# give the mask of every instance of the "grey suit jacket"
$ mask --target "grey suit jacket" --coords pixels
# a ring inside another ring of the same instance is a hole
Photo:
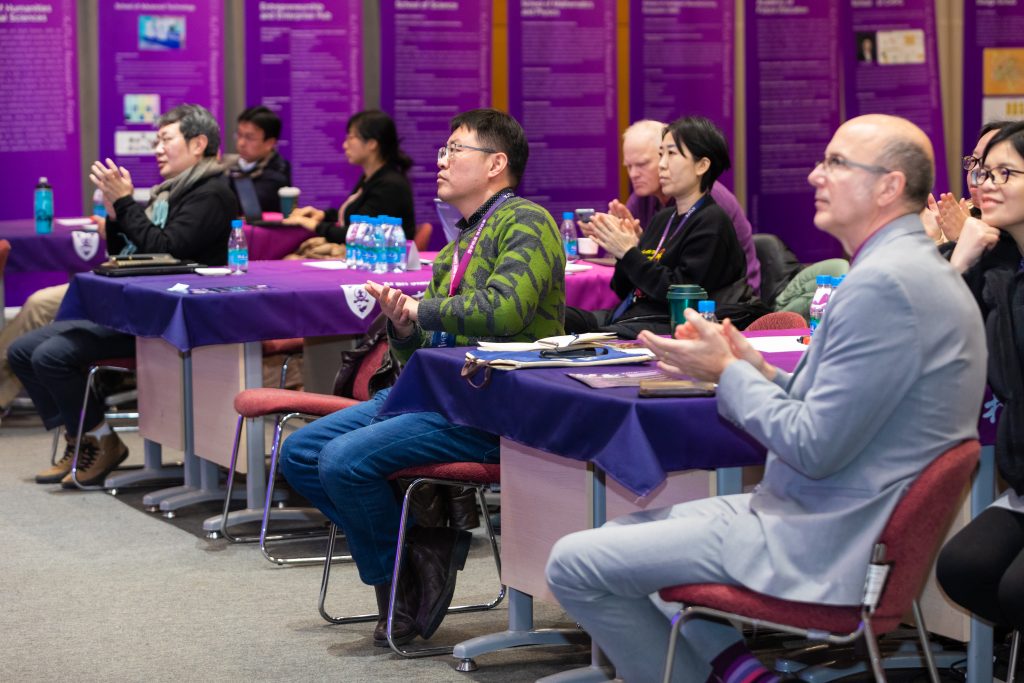
[[[980,312],[963,280],[940,256],[915,215],[906,215],[884,226],[865,243],[841,286],[833,292],[825,315],[805,355],[792,375],[781,373],[774,383],[765,379],[747,362],[732,363],[721,378],[718,394],[719,412],[769,448],[764,479],[748,497],[749,507],[733,521],[724,548],[726,571],[740,584],[763,593],[791,600],[850,605],[859,604],[872,548],[892,510],[912,480],[939,454],[963,440],[975,437],[984,386],[987,354]]]

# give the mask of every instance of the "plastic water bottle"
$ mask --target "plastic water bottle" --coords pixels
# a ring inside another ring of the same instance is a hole
[[[846,274],[838,276],[833,276],[831,280],[831,284],[833,292],[841,283],[845,278]]]
[[[833,278],[828,275],[818,275],[816,278],[816,289],[809,308],[810,326],[810,330],[812,335],[820,324],[826,309],[833,287]]]
[[[233,220],[231,232],[228,243],[228,266],[232,275],[241,275],[247,272],[249,259],[248,254],[247,242],[244,233],[242,220]]]
[[[407,263],[407,241],[399,218],[395,217],[387,217],[388,227],[386,235],[387,263],[389,272],[405,272]]]
[[[38,183],[35,188],[34,199],[34,207],[35,227],[37,234],[46,234],[51,233],[53,228],[54,206],[53,191],[46,177],[40,177]]]
[[[359,246],[358,242],[360,237],[359,232],[365,217],[361,215],[352,214],[350,218],[349,226],[346,232],[345,240],[346,248],[346,265],[350,268],[356,268],[358,260]]]
[[[92,198],[93,206],[93,215],[101,217],[106,217],[107,213],[104,203],[104,197],[102,191],[97,188],[94,193]]]
[[[718,323],[718,320],[716,316],[716,303],[712,300],[700,300],[697,302],[698,306],[698,312],[703,319],[712,323]]]
[[[371,271],[375,273],[384,273],[388,271],[386,244],[386,231],[387,225],[385,221],[385,217],[378,217],[374,219],[373,242],[373,261]]]
[[[578,239],[573,212],[564,212],[561,227],[561,232],[567,261],[575,261],[578,257]]]

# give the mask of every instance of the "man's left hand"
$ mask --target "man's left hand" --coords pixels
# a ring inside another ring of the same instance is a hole
[[[365,290],[378,301],[382,312],[391,322],[399,338],[409,337],[415,330],[414,322],[418,320],[418,308],[419,302],[401,291],[372,281],[366,281]]]
[[[106,158],[106,165],[99,161],[94,162],[91,168],[89,177],[92,182],[103,194],[105,200],[111,204],[124,197],[131,197],[134,189],[129,171],[123,167],[118,167],[111,158]]]
[[[659,360],[658,367],[669,374],[679,376],[690,376],[699,380],[717,382],[727,366],[737,360],[721,325],[704,320],[694,309],[685,309],[686,324],[677,327],[675,339],[665,339],[647,331],[641,332],[638,338],[640,342],[654,353]]]

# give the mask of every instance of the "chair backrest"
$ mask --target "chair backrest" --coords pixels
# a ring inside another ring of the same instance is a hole
[[[923,470],[897,505],[879,539],[886,547],[886,561],[892,563],[892,568],[875,614],[875,619],[893,619],[897,622],[908,610],[922,588],[940,544],[961,500],[961,496],[978,461],[981,446],[977,440],[969,440],[962,443],[939,456]]]
[[[787,311],[782,311],[778,312],[772,312],[758,318],[746,328],[747,331],[768,330],[801,329],[806,327],[807,323],[801,315],[795,312]]]
[[[755,233],[753,238],[756,254],[761,266],[760,298],[769,308],[773,305],[776,298],[795,275],[801,270],[802,266],[797,258],[781,239],[774,235],[767,233]]]
[[[414,242],[418,250],[421,252],[428,250],[433,228],[432,224],[428,222],[424,222],[417,225],[415,233]]]
[[[362,401],[370,400],[371,396],[369,385],[370,379],[381,366],[383,357],[388,351],[388,344],[386,338],[376,343],[366,355],[362,357],[352,382],[352,398]]]

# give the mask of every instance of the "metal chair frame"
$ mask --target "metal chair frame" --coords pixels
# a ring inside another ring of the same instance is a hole
[[[105,365],[92,365],[89,372],[79,420],[78,432],[76,436],[74,454],[72,462],[71,475],[72,480],[76,487],[82,490],[105,490],[105,484],[86,485],[78,479],[78,463],[84,427],[84,421],[88,405],[91,398],[96,376],[101,371],[117,372],[123,374],[132,374],[133,370],[119,366]],[[138,419],[138,412],[119,412],[113,413],[109,412],[105,414],[106,419]],[[56,431],[54,442],[54,452],[52,459],[55,463],[56,448],[58,441],[59,430]],[[134,427],[122,428],[114,428],[114,431],[138,431],[138,425]]]
[[[314,420],[321,416],[295,412],[277,416],[271,451],[270,465],[267,476],[267,485],[262,522],[259,534],[252,536],[235,536],[228,531],[228,513],[233,494],[234,482],[242,429],[246,418],[240,415],[237,421],[226,485],[226,490],[221,518],[220,534],[231,543],[251,543],[258,542],[263,556],[269,561],[280,566],[289,565],[316,564],[324,561],[329,555],[333,561],[341,561],[352,560],[351,555],[334,556],[332,547],[324,556],[289,558],[277,557],[271,553],[267,545],[267,541],[288,540],[307,538],[326,537],[330,534],[324,529],[310,529],[272,535],[268,533],[270,517],[273,507],[275,482],[284,426],[293,419]]]
[[[1015,683],[1017,665],[1019,657],[1021,634],[1021,630],[1015,630],[1012,637],[1009,658],[1008,671],[1006,683]]]
[[[420,477],[413,480],[406,491],[403,502],[396,555],[392,579],[386,632],[389,646],[396,653],[409,659],[453,653],[453,647],[445,646],[404,649],[395,643],[392,634],[396,594],[400,579],[410,518],[412,494],[421,486],[428,484],[475,489],[481,509],[486,533],[489,540],[497,572],[501,575],[500,552],[495,533],[488,514],[484,491],[485,483],[426,477]],[[379,613],[340,617],[336,617],[327,613],[325,606],[331,563],[325,560],[318,605],[319,614],[329,623],[342,624],[372,621],[381,618]],[[507,587],[502,583],[498,594],[491,602],[449,607],[446,613],[450,614],[483,611],[492,609],[501,603],[507,593]],[[328,555],[332,554],[336,538],[337,527],[332,525],[328,543]]]

